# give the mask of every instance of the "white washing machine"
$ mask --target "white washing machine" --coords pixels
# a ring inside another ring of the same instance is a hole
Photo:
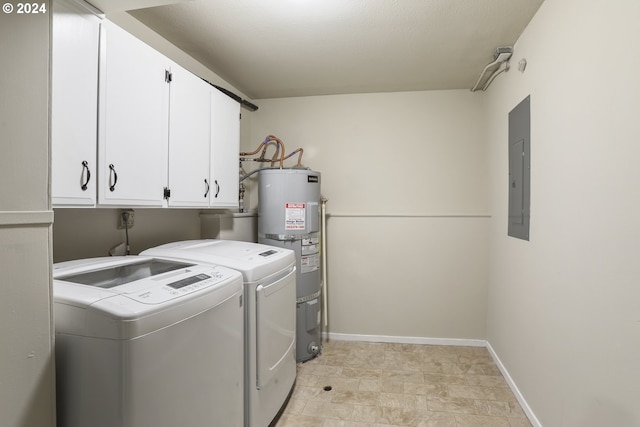
[[[241,274],[231,269],[216,266],[135,256],[87,259],[54,264],[53,278],[58,426],[63,427],[162,427],[244,426],[243,345],[243,284]]]
[[[268,427],[286,402],[295,382],[296,374],[295,344],[296,334],[296,261],[294,252],[288,249],[247,242],[208,239],[170,243],[143,251],[141,255],[196,262],[206,262],[231,268],[242,273],[245,287],[245,427]]]

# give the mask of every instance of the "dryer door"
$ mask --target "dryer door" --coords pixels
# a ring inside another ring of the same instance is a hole
[[[258,389],[264,388],[279,371],[291,358],[295,359],[296,299],[296,271],[293,267],[285,276],[271,283],[259,285],[256,289],[256,353],[257,373],[256,384]]]

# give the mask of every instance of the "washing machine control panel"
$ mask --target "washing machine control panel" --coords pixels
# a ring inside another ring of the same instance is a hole
[[[199,274],[194,276],[193,276],[173,282],[165,285],[175,290],[177,290],[193,285],[211,278],[211,276],[204,274]]]
[[[132,293],[127,296],[142,303],[153,304],[157,304],[214,286],[223,281],[225,281],[231,276],[215,269],[210,268],[205,271],[200,272],[188,267],[177,279],[173,276],[164,280],[158,286],[142,291]]]

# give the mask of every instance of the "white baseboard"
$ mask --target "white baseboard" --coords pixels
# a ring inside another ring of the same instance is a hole
[[[425,337],[388,336],[378,335],[362,335],[352,334],[330,333],[323,333],[323,338],[331,340],[342,341],[374,342],[387,343],[418,344],[452,346],[461,346],[486,347],[486,340],[468,339],[431,338]]]
[[[543,427],[537,418],[503,364],[488,341],[476,339],[459,339],[437,338],[396,336],[366,335],[334,333],[323,333],[323,339],[339,341],[374,342],[385,343],[414,344],[456,346],[486,347],[505,379],[508,385],[511,389],[533,427]]]
[[[488,341],[486,343],[486,347],[502,374],[519,403],[533,427],[542,427],[542,425],[535,415],[531,408],[527,402],[498,356]]]

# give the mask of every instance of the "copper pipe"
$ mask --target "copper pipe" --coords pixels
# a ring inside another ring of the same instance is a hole
[[[282,169],[284,160],[285,146],[282,140],[273,135],[269,135],[267,138],[271,140],[275,140],[276,142],[280,144],[281,149],[280,162],[280,169]]]
[[[264,157],[266,150],[268,144],[272,142],[276,142],[276,151],[273,156],[271,160],[272,165],[278,161],[278,153],[279,157],[280,169],[284,168],[283,167],[285,148],[284,144],[282,140],[273,135],[268,135],[264,141],[260,143],[258,147],[254,151],[250,152],[239,152],[240,156],[249,156],[257,154],[262,148],[262,153],[260,157],[255,161],[265,161]]]
[[[291,157],[296,153],[299,153],[298,159],[297,163],[295,167],[302,167],[301,161],[303,153],[304,150],[302,148],[298,148],[285,157],[284,159],[287,159]]]
[[[268,137],[264,140],[266,141],[261,142],[255,151],[251,152],[240,152],[240,156],[247,156],[257,154],[260,150],[262,146],[269,142],[269,138]]]
[[[264,147],[260,156],[256,161],[264,162],[265,161],[265,157],[266,151],[268,146],[273,143],[276,147],[276,151],[275,151],[271,161],[276,161],[274,160],[278,158],[279,152],[279,145],[276,141],[269,140],[268,142],[264,143]]]

